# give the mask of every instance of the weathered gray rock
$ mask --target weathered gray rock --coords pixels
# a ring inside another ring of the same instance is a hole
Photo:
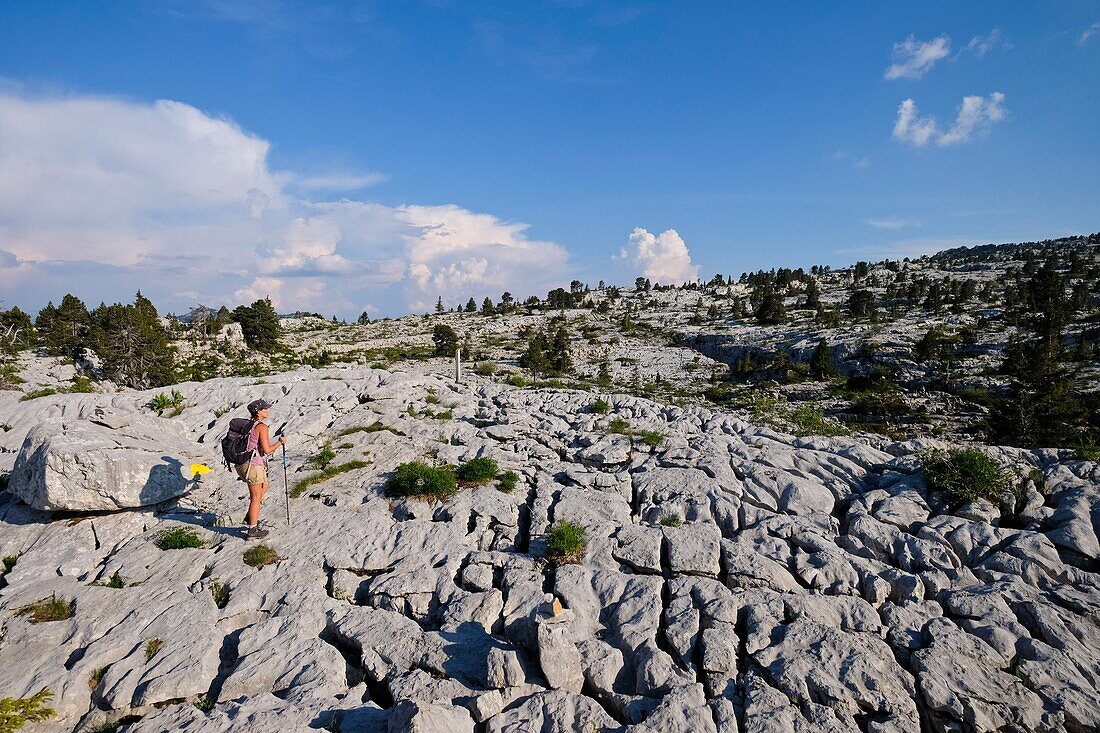
[[[440,705],[411,700],[399,700],[391,709],[387,729],[389,733],[473,733],[474,723],[468,712],[461,708]]]
[[[23,443],[11,475],[9,486],[11,492],[32,507],[43,510],[88,511],[125,509],[156,504],[181,496],[192,486],[190,472],[192,448],[181,426],[168,420],[136,415],[126,424],[114,428],[89,420],[47,421],[31,429]]]

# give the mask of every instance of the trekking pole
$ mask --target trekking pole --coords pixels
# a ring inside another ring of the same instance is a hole
[[[286,514],[288,527],[291,526],[290,503],[289,504],[290,499],[287,476],[287,460],[285,446],[285,444],[281,446],[282,450],[282,462],[284,477],[284,490],[286,501]]]

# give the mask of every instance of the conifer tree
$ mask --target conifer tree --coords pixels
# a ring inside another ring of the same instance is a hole
[[[832,358],[830,350],[826,339],[821,337],[811,356],[809,368],[811,376],[818,381],[825,381],[837,374],[837,368]]]

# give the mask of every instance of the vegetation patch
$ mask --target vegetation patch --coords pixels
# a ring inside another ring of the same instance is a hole
[[[210,591],[217,608],[224,609],[228,604],[230,597],[230,588],[216,578],[212,578],[210,584]]]
[[[413,497],[444,500],[457,493],[457,482],[454,469],[450,466],[434,467],[419,461],[399,465],[387,483],[386,492],[389,497]]]
[[[45,387],[24,394],[20,399],[21,402],[58,394],[59,390],[53,387]]]
[[[89,676],[88,681],[88,686],[90,690],[95,690],[105,675],[110,665],[99,667],[94,669]]]
[[[606,432],[609,434],[613,434],[630,435],[630,427],[629,422],[621,418],[617,418],[610,421]]]
[[[116,589],[120,589],[126,586],[119,572],[116,570],[108,581],[96,581],[91,584],[93,585]]]
[[[465,485],[485,485],[497,477],[499,473],[498,464],[494,460],[483,457],[478,457],[464,463],[457,468],[456,473],[458,481]]]
[[[554,566],[581,562],[587,549],[587,541],[585,528],[578,524],[563,520],[559,520],[551,525],[548,534],[547,557]]]
[[[1009,480],[1003,469],[984,453],[973,448],[947,451],[933,450],[922,456],[926,486],[930,489],[943,494],[954,504],[960,504],[982,498],[989,500],[996,505],[1009,486]]]
[[[164,643],[162,639],[155,637],[148,640],[145,645],[144,650],[145,661],[147,662],[153,658],[160,650],[163,646]]]
[[[290,492],[291,498],[299,498],[309,487],[327,480],[337,475],[351,471],[367,467],[371,465],[371,461],[353,460],[348,462],[336,465],[328,465],[319,473],[310,475],[299,481],[294,485]]]
[[[654,450],[663,442],[665,438],[664,434],[658,431],[646,430],[642,430],[637,433],[640,440],[652,450]]]
[[[660,518],[659,523],[664,526],[669,527],[678,527],[682,525],[682,520],[677,514],[666,514]]]
[[[6,733],[18,730],[28,723],[40,722],[48,719],[56,714],[55,710],[46,705],[54,695],[49,689],[44,689],[34,695],[26,698],[14,698],[8,697],[0,698],[0,733]]]
[[[179,415],[182,411],[185,402],[184,397],[178,390],[173,390],[169,393],[159,393],[152,398],[147,406],[159,415],[163,415],[167,412],[169,417],[173,417]]]
[[[276,550],[272,547],[266,544],[258,544],[252,546],[245,551],[243,555],[243,561],[248,565],[254,568],[261,568],[269,564],[277,562],[280,558]]]
[[[5,574],[11,571],[15,566],[18,560],[18,555],[10,555],[3,557],[2,561]]]
[[[15,611],[15,616],[26,616],[32,624],[66,620],[74,616],[74,602],[70,600],[60,599],[55,594],[50,597],[20,608]]]
[[[504,493],[512,493],[515,489],[519,480],[519,475],[514,471],[506,471],[498,477],[497,488]]]
[[[610,405],[605,399],[598,399],[589,405],[590,412],[603,415],[608,413],[610,409]]]
[[[790,412],[787,416],[793,427],[793,433],[801,437],[813,435],[828,436],[842,436],[847,435],[851,432],[838,422],[826,417],[822,411],[809,405],[802,405]]]
[[[308,460],[308,464],[313,468],[322,471],[327,468],[332,461],[336,458],[336,454],[331,445],[325,444],[319,451]]]
[[[355,426],[341,431],[337,434],[342,437],[362,432],[367,433],[372,433],[386,431],[390,432],[396,435],[402,435],[404,434],[392,427],[384,424],[378,420],[370,425],[364,426]]]
[[[204,548],[204,543],[194,528],[182,526],[177,526],[158,531],[154,542],[160,550],[171,550],[191,548]]]

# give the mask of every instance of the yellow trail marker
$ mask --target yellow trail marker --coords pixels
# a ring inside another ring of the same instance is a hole
[[[195,464],[191,464],[191,469],[192,477],[199,476],[208,473],[212,470],[211,467],[204,465],[206,464],[197,463]]]

